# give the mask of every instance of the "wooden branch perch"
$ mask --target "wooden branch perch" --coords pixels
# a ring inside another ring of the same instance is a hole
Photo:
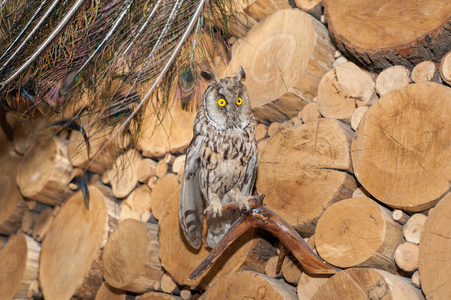
[[[282,218],[263,205],[264,194],[253,199],[249,200],[250,210],[237,219],[225,236],[221,240],[216,246],[194,271],[190,275],[188,279],[192,280],[196,279],[204,273],[238,237],[250,228],[262,228],[274,234],[281,242],[296,258],[300,263],[305,271],[310,274],[334,274],[342,270],[329,264],[317,256],[309,247],[298,233]],[[222,210],[234,210],[239,208],[237,203],[222,206]]]

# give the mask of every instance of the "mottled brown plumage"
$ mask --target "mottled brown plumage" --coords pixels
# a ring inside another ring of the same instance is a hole
[[[207,206],[206,211],[214,213],[207,216],[208,233],[206,243],[206,247],[214,247],[217,243],[228,230],[235,219],[239,216],[239,212],[228,211],[223,213],[221,209],[222,205],[233,202],[238,202],[241,208],[248,207],[248,199],[251,194],[255,179],[255,174],[257,163],[257,150],[255,136],[256,121],[252,113],[247,90],[242,82],[245,77],[244,71],[241,67],[236,76],[218,79],[216,75],[210,72],[201,72],[204,78],[213,82],[204,93],[201,105],[194,122],[194,137],[188,150],[185,165],[185,170],[180,197],[180,217],[182,228],[189,243],[195,248],[200,248],[202,236],[203,205],[202,197],[206,200]]]

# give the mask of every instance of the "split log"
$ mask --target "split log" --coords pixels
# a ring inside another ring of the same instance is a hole
[[[382,96],[394,90],[397,90],[403,88],[408,85],[411,81],[410,76],[410,71],[405,67],[401,65],[397,65],[388,68],[382,71],[379,75],[376,80],[376,89],[379,95]]]
[[[174,198],[180,188],[181,184],[179,183],[175,174],[169,173],[157,181],[155,187],[152,191],[151,202],[152,212],[156,219],[160,220],[161,217],[165,215],[167,210],[167,206],[172,198],[173,196]]]
[[[324,25],[309,15],[297,9],[285,9],[277,12],[269,16],[252,28],[248,33],[239,43],[235,43],[232,49],[233,56],[227,68],[227,74],[234,74],[241,65],[247,73],[246,85],[255,117],[262,123],[269,124],[275,121],[283,121],[297,115],[300,110],[316,96],[319,82],[324,74],[332,68],[335,50],[329,38],[327,30]],[[277,56],[272,55],[277,51]]]
[[[406,224],[410,217],[410,216],[406,214],[401,210],[398,210],[396,209],[392,212],[392,216],[395,221],[402,225]]]
[[[415,244],[410,242],[406,242],[399,245],[396,249],[394,254],[394,258],[396,263],[399,268],[407,272],[411,272],[415,271],[418,267],[419,261],[419,247]]]
[[[136,171],[142,159],[140,153],[134,149],[130,149],[130,150],[118,157],[115,164],[113,165],[112,172],[111,184],[113,193],[115,197],[120,198],[124,198],[128,196],[138,183],[138,176],[136,175]]]
[[[110,286],[107,282],[103,282],[95,297],[95,300],[126,300],[127,296],[125,292],[125,291],[120,290]]]
[[[136,171],[136,174],[139,182],[143,183],[147,183],[150,178],[156,175],[156,170],[157,162],[148,158],[143,158],[145,159],[142,159]]]
[[[451,161],[451,130],[451,101],[451,88],[431,82],[424,82],[411,85],[383,96],[376,105],[371,106],[363,117],[354,137],[352,145],[352,160],[355,174],[360,183],[378,200],[391,207],[401,209],[408,212],[416,212],[425,210],[436,204],[438,200],[449,188],[451,177],[451,165],[447,162]]]
[[[354,111],[351,117],[351,122],[350,122],[352,130],[356,131],[364,114],[365,114],[368,109],[368,107],[366,106],[361,106],[354,110]]]
[[[141,135],[138,141],[137,148],[141,151],[144,157],[161,157],[168,153],[173,153],[180,152],[188,146],[193,136],[193,122],[197,112],[184,110],[181,105],[181,101],[175,99],[170,101],[167,107],[159,107],[160,115],[155,114],[156,106],[156,100],[152,99],[145,110],[142,125]]]
[[[320,20],[322,13],[322,0],[295,0],[295,5],[303,11],[313,16],[317,19]]]
[[[440,73],[443,81],[444,81],[449,85],[451,85],[451,51],[450,51],[442,58],[440,66]]]
[[[427,218],[428,217],[422,214],[415,214],[410,217],[406,223],[403,228],[403,234],[406,241],[411,242],[417,244],[419,244],[424,225]]]
[[[450,271],[451,265],[451,252],[448,250],[451,249],[451,220],[449,217],[451,214],[451,193],[448,193],[437,205],[429,215],[424,225],[420,246],[419,261],[420,259],[419,271],[422,289],[427,299],[447,299],[451,293],[451,287],[449,283],[451,280],[451,275]]]
[[[357,107],[374,104],[378,99],[375,89],[375,83],[369,72],[361,69],[352,62],[347,62],[329,71],[321,80],[318,87],[318,95],[317,102],[320,113],[325,117],[336,118],[336,119],[345,120],[349,123],[354,111]]]
[[[253,272],[245,271],[231,274],[220,277],[211,283],[205,294],[203,295],[204,299],[222,299],[226,298],[243,299],[264,299],[293,300],[297,299],[296,293],[292,289],[290,286],[278,280],[266,275]]]
[[[151,209],[151,191],[147,185],[142,185],[137,188],[131,192],[127,199],[122,201],[120,205],[121,209],[120,214],[120,221],[130,218],[137,220],[141,220],[142,216],[145,212],[149,212]]]
[[[396,266],[393,257],[396,247],[404,241],[401,232],[401,226],[392,219],[390,211],[368,198],[353,198],[340,201],[330,206],[321,217],[318,222],[315,233],[315,244],[317,252],[323,259],[332,264],[344,268],[357,266],[362,267],[373,267],[385,270],[392,273],[396,273]]]
[[[42,250],[40,260],[40,282],[46,299],[69,299],[76,297],[83,299],[94,298],[103,281],[103,265],[101,257],[101,250],[105,245],[109,234],[117,223],[119,208],[117,203],[110,190],[99,184],[89,186],[90,200],[90,209],[86,208],[81,191],[77,192],[65,202],[55,219],[42,244]]]
[[[41,249],[40,245],[30,237],[19,232],[10,236],[8,242],[0,251],[0,299],[27,299],[29,286],[33,281],[37,279],[39,260],[39,256]]]
[[[196,280],[188,280],[187,278],[191,273],[207,256],[211,249],[205,248],[205,239],[207,231],[206,223],[204,220],[203,235],[203,243],[199,250],[193,249],[186,240],[181,230],[179,216],[179,202],[180,184],[172,194],[165,194],[166,207],[163,214],[159,216],[159,221],[160,229],[159,233],[160,251],[160,258],[162,266],[172,277],[179,285],[184,286],[197,287],[203,289],[214,279],[226,274],[238,271],[249,270],[263,273],[266,262],[269,258],[274,255],[275,251],[271,243],[257,234],[257,230],[249,230],[237,239],[218,260],[211,268]]]
[[[164,293],[156,292],[148,292],[150,293],[146,293],[135,298],[135,300],[179,300],[182,298]]]
[[[50,228],[51,225],[54,219],[53,210],[54,209],[49,208],[45,210],[38,216],[38,217],[35,224],[32,235],[35,240],[39,242],[41,242],[44,238]]]
[[[18,171],[18,166],[20,165],[21,161],[20,157],[16,155],[10,155],[0,163],[0,208],[0,234],[8,235],[16,232],[21,227],[23,215],[27,210],[27,205],[19,191],[19,189],[16,184],[16,175]]]
[[[412,80],[416,83],[426,81],[430,81],[438,83],[442,83],[440,76],[440,72],[433,61],[425,61],[420,63],[413,68],[411,76]]]
[[[110,236],[106,244],[103,252],[104,276],[105,280],[113,287],[123,290],[137,293],[141,293],[152,290],[156,282],[160,281],[163,274],[158,254],[159,249],[158,236],[158,225],[146,223],[132,219],[127,219],[119,224]]]
[[[164,273],[161,279],[161,290],[166,293],[170,294],[174,294],[173,293],[179,294],[180,290],[178,288],[177,284],[171,276],[166,273]]]
[[[311,102],[306,105],[300,113],[300,117],[304,123],[308,121],[314,119],[322,117],[319,111],[317,102]]]
[[[265,205],[283,218],[299,232],[308,236],[313,234],[317,220],[327,207],[338,200],[349,198],[357,186],[352,173],[351,161],[349,152],[352,135],[352,130],[347,126],[337,120],[320,118],[311,120],[302,125],[295,127],[287,127],[271,136],[263,151],[259,164],[256,185],[259,194],[266,194]]]
[[[426,60],[439,61],[449,50],[451,39],[449,32],[449,18],[451,14],[451,3],[440,1],[431,1],[426,4],[421,0],[386,1],[382,0],[374,1],[370,6],[366,0],[350,1],[341,0],[337,1],[324,1],[325,9],[324,13],[330,33],[335,40],[339,50],[358,60],[361,64],[381,70],[394,65],[403,65],[411,69],[417,64]],[[404,10],[402,17],[398,14]],[[410,8],[406,13],[406,6]]]
[[[260,124],[257,125],[255,131],[255,137],[257,141],[258,141],[266,137],[267,133],[267,130],[266,125],[260,123]]]
[[[408,278],[394,275],[382,270],[366,268],[351,268],[338,273],[326,281],[311,299],[313,300],[328,299],[380,299],[395,300],[400,299],[423,300],[424,298],[420,290],[413,286]]]
[[[37,219],[39,215],[39,214],[33,211],[26,209],[24,214],[23,215],[21,224],[21,228],[24,233],[28,235],[31,235],[33,231],[33,228]]]
[[[67,142],[57,137],[50,139],[42,139],[38,141],[25,153],[17,175],[17,183],[23,196],[50,205],[56,205],[62,202],[73,193],[67,185],[71,179],[71,174],[73,169],[68,156],[68,147]]]
[[[89,119],[81,118],[81,124],[86,131],[90,146],[89,155],[83,135],[83,134],[78,131],[72,131],[71,133],[69,147],[69,155],[73,166],[85,169],[86,167],[90,171],[101,174],[107,170],[112,168],[116,159],[129,144],[131,139],[129,134],[118,134],[112,138],[113,133],[118,129],[113,126],[103,126],[98,123],[89,122]]]

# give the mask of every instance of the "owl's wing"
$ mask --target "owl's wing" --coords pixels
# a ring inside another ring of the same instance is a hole
[[[255,155],[251,158],[247,167],[246,172],[241,191],[242,194],[247,196],[251,195],[252,191],[255,181],[256,177],[257,161],[257,153],[255,153]]]
[[[202,196],[199,184],[199,154],[202,138],[198,136],[192,142],[187,153],[181,191],[179,197],[179,215],[180,221],[185,237],[191,246],[196,249],[200,248],[202,240],[203,210],[203,205]]]

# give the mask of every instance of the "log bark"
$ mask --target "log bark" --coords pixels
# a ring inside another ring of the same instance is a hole
[[[322,1],[320,0],[295,0],[296,7],[300,8],[303,11],[313,16],[317,19],[320,20],[322,13]]]
[[[233,56],[227,68],[227,74],[234,74],[241,65],[247,73],[246,87],[247,87],[254,114],[259,121],[266,124],[276,121],[286,120],[297,115],[300,110],[316,96],[319,82],[324,74],[332,68],[335,50],[329,39],[327,31],[323,24],[307,14],[295,9],[288,9],[279,11],[271,15],[258,24],[239,42],[235,43],[232,49]]]
[[[329,71],[321,80],[318,87],[318,95],[317,102],[320,113],[325,117],[334,118],[347,121],[350,124],[350,119],[355,109],[362,106],[371,105],[378,100],[375,89],[375,84],[369,72],[363,70],[351,62],[347,62]]]
[[[357,186],[354,177],[350,175],[352,171],[349,151],[352,134],[352,130],[341,122],[331,119],[315,119],[296,127],[287,127],[271,136],[263,151],[259,164],[256,185],[259,194],[266,194],[265,205],[283,218],[302,234],[309,236],[313,234],[317,220],[328,206],[339,200],[349,198]]]
[[[57,137],[50,139],[43,139],[36,142],[25,154],[23,158],[17,174],[17,183],[23,196],[50,205],[56,205],[62,202],[73,193],[67,185],[70,181],[73,168],[69,160],[67,142]]]
[[[292,300],[297,299],[296,293],[292,289],[290,286],[278,280],[266,275],[253,272],[246,271],[244,272],[239,272],[223,276],[213,281],[203,296],[206,299],[227,299],[232,298],[239,299],[257,299]]]
[[[166,207],[163,214],[159,216],[159,221],[160,229],[159,233],[160,249],[160,257],[162,266],[172,277],[179,285],[186,285],[203,289],[214,279],[219,277],[236,271],[247,270],[257,271],[263,274],[266,262],[269,258],[274,255],[275,251],[271,243],[264,238],[260,237],[262,234],[256,234],[257,230],[251,230],[239,237],[236,241],[232,243],[227,252],[222,256],[218,260],[211,268],[196,280],[188,280],[187,278],[191,273],[209,253],[210,249],[205,248],[204,244],[197,250],[193,249],[185,239],[180,226],[178,207],[179,207],[180,184],[172,194],[165,194]],[[204,220],[203,240],[207,232],[206,222]]]
[[[0,207],[0,234],[8,235],[16,232],[22,225],[22,220],[24,213],[28,210],[25,202],[16,184],[16,175],[18,171],[18,166],[20,165],[21,161],[20,157],[16,155],[10,155],[0,163]]]
[[[51,225],[54,219],[53,210],[54,209],[49,208],[45,210],[38,216],[33,231],[33,237],[36,241],[41,242],[44,238],[50,228]]]
[[[388,273],[382,270],[365,268],[361,269],[355,268],[351,268],[338,273],[326,281],[311,299],[313,300],[328,299],[385,299],[389,300],[406,299],[419,300],[424,298],[420,290],[415,287],[411,284],[410,279]]]
[[[104,276],[105,280],[113,287],[123,290],[138,293],[142,293],[152,290],[156,282],[160,281],[163,274],[158,254],[159,250],[158,235],[158,225],[146,223],[132,219],[127,219],[119,224],[108,239],[103,252]]]
[[[115,164],[113,165],[112,172],[111,184],[113,193],[115,197],[120,198],[124,198],[128,196],[136,186],[138,183],[138,176],[135,174],[142,159],[140,153],[134,149],[130,149],[130,150],[118,157]]]
[[[419,244],[424,225],[427,218],[428,217],[422,214],[415,214],[411,216],[403,227],[403,234],[406,241],[411,242],[417,244]]]
[[[448,193],[437,205],[429,215],[424,226],[420,244],[419,261],[420,259],[419,270],[422,289],[427,299],[447,299],[451,293],[451,287],[449,283],[451,279],[451,274],[449,271],[451,267],[451,252],[448,250],[451,249],[451,228],[450,224],[451,220],[449,217],[451,213],[451,193]]]
[[[396,263],[399,268],[407,272],[411,272],[415,271],[418,267],[419,263],[419,247],[415,244],[410,242],[406,242],[399,245],[396,249],[394,254],[394,258]]]
[[[336,1],[324,1],[325,10],[324,14],[331,34],[341,52],[355,58],[362,64],[380,70],[398,64],[403,65],[410,69],[415,65],[426,60],[439,61],[449,50],[451,39],[450,26],[451,2],[435,1],[425,4],[422,0],[386,1],[382,0],[374,1],[371,6],[365,0],[353,1],[340,0]],[[410,8],[408,12],[404,10],[406,6]],[[399,11],[404,12],[400,18]]]
[[[333,265],[345,268],[357,266],[362,267],[373,267],[385,270],[392,273],[396,273],[396,266],[393,257],[396,247],[404,241],[401,232],[401,226],[392,219],[390,211],[368,198],[350,198],[352,199],[343,200],[332,205],[325,211],[318,222],[315,233],[315,244],[318,254],[325,260]]]
[[[355,174],[360,183],[378,200],[391,207],[401,209],[408,212],[418,212],[432,207],[449,188],[451,177],[451,168],[449,162],[451,158],[451,129],[451,104],[449,100],[451,96],[451,88],[431,82],[425,82],[411,85],[383,96],[376,105],[371,106],[362,119],[354,137],[351,150],[352,154],[352,160]]]
[[[127,198],[127,199],[123,200],[120,205],[121,209],[120,214],[120,221],[130,218],[137,220],[142,220],[142,217],[145,212],[149,212],[151,209],[151,192],[147,185],[142,185],[137,188],[133,190]]]
[[[401,65],[397,65],[388,68],[382,71],[379,75],[376,80],[376,89],[379,95],[382,96],[394,90],[397,90],[403,88],[408,85],[411,81],[410,76],[410,71],[405,67]]]
[[[40,264],[40,280],[45,299],[70,299],[75,296],[84,299],[90,299],[94,298],[103,281],[103,265],[101,257],[101,249],[105,246],[108,236],[116,224],[119,211],[117,200],[113,197],[110,189],[99,184],[89,186],[90,198],[90,209],[86,209],[81,191],[76,193],[65,202],[55,219],[43,242]]]
[[[29,286],[33,281],[37,279],[39,263],[39,257],[41,249],[40,245],[30,237],[25,235],[19,231],[18,233],[10,236],[8,242],[0,251],[0,299],[27,299]]]
[[[451,85],[451,51],[450,51],[442,58],[440,66],[440,73],[443,80],[444,81],[449,85]]]
[[[92,172],[102,174],[107,170],[112,168],[116,159],[130,143],[130,136],[127,134],[118,134],[110,140],[113,134],[117,129],[113,126],[106,126],[102,127],[98,124],[90,122],[87,118],[81,118],[81,124],[86,130],[86,134],[89,140],[90,146],[89,155],[82,133],[75,131],[71,132],[69,147],[69,154],[72,164],[76,167],[84,169],[87,168]]]
[[[440,72],[433,61],[425,61],[420,63],[413,68],[411,76],[412,80],[416,83],[426,81],[430,81],[438,83],[442,83],[440,75]]]
[[[121,290],[111,287],[107,282],[103,282],[95,297],[95,300],[126,300],[127,296],[125,292]]]

